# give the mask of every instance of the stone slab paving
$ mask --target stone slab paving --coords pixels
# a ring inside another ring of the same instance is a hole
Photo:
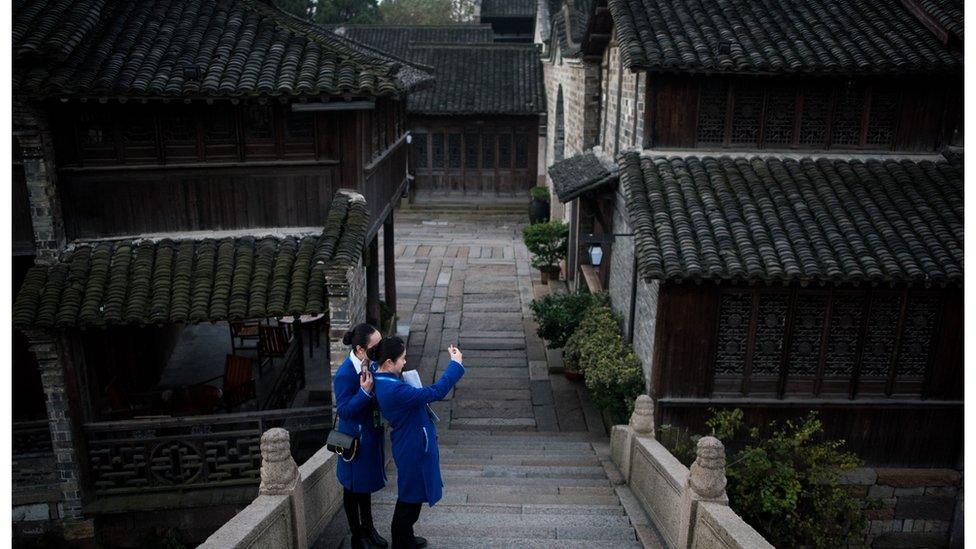
[[[437,380],[447,364],[446,346],[456,342],[464,354],[466,374],[451,396],[432,406],[441,419],[438,429],[445,497],[434,508],[424,507],[415,531],[429,539],[431,547],[641,547],[633,525],[647,522],[641,517],[634,521],[621,504],[618,486],[608,476],[608,437],[600,415],[590,402],[582,384],[548,372],[542,339],[538,338],[528,305],[540,289],[537,271],[530,268],[528,252],[521,240],[526,204],[511,207],[473,208],[466,205],[401,209],[396,212],[397,323],[410,325],[407,356],[408,368],[417,368],[425,385]],[[396,496],[396,467],[390,463],[388,487],[373,496],[377,529],[387,537]],[[335,547],[348,541],[344,514],[338,513],[316,547]]]

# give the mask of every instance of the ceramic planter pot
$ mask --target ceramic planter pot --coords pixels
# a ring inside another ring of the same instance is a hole
[[[550,221],[550,203],[549,201],[536,198],[533,197],[529,205],[529,215],[530,223],[533,224]]]

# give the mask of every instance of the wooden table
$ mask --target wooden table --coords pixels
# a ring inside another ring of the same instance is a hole
[[[306,329],[311,335],[314,335],[315,342],[314,347],[318,347],[320,340],[321,327],[315,325],[321,321],[327,316],[324,314],[317,315],[301,315],[298,319],[302,327]],[[291,316],[278,317],[278,322],[287,326],[290,328],[295,322],[295,318]],[[309,358],[313,358],[313,345],[310,337],[309,342]]]

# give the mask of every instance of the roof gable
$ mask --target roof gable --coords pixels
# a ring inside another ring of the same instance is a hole
[[[535,17],[537,9],[536,0],[483,0],[481,4],[481,9],[480,14],[482,18],[508,17],[531,18]]]
[[[690,72],[889,74],[958,71],[962,68],[962,52],[945,46],[897,0],[657,0],[650,2],[639,0],[608,0],[624,65],[631,69]]]
[[[341,25],[330,27],[333,33],[346,37],[402,58],[407,58],[410,42],[445,43],[491,43],[494,37],[491,26],[486,23],[476,25],[435,25],[425,26],[421,25],[411,26],[383,25]]]

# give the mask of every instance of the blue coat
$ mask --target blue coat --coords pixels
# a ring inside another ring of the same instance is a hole
[[[350,463],[339,457],[337,465],[337,476],[340,483],[348,490],[360,493],[371,493],[382,489],[387,482],[384,467],[383,428],[374,428],[373,407],[375,400],[375,383],[374,394],[368,394],[360,387],[359,377],[351,360],[348,356],[337,371],[334,382],[334,390],[338,420],[337,427],[339,431],[359,438],[359,448],[356,456]],[[374,365],[369,365],[371,371],[375,369]]]
[[[442,482],[439,464],[439,454],[435,424],[427,411],[427,404],[444,398],[464,374],[464,366],[452,360],[441,378],[433,385],[418,389],[404,382],[395,374],[383,372],[376,373],[374,390],[383,415],[391,425],[392,450],[398,473],[398,499],[408,503],[428,503],[431,507],[442,498]]]

